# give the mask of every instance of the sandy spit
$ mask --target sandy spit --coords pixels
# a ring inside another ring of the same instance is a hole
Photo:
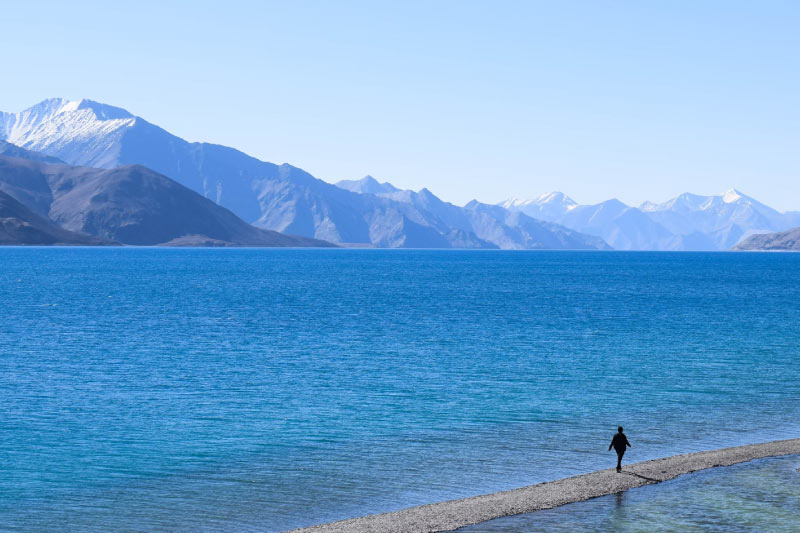
[[[410,533],[447,531],[497,518],[542,510],[665,481],[681,475],[717,466],[727,466],[761,458],[795,454],[800,454],[800,439],[790,439],[673,456],[627,465],[618,474],[613,468],[507,491],[413,507],[398,511],[355,518],[294,530],[295,533],[374,533]]]

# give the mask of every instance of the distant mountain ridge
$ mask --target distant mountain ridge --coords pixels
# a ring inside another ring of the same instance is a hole
[[[537,220],[520,213],[514,213],[504,209],[474,201],[462,207],[441,200],[425,187],[419,191],[402,190],[387,182],[380,183],[370,175],[360,180],[340,182],[336,186],[346,187],[351,191],[372,195],[412,207],[421,213],[427,213],[431,223],[445,231],[449,228],[456,241],[470,238],[477,239],[460,247],[472,247],[514,249],[596,249],[605,250],[610,248],[602,239],[582,234],[552,223]]]
[[[549,193],[536,200],[509,200],[498,205],[557,223],[580,232],[601,237],[613,247],[622,250],[727,250],[751,234],[783,230],[800,224],[800,213],[781,213],[736,190],[732,189],[718,196],[703,196],[686,193],[663,203],[646,202],[638,207],[631,207],[615,199],[592,205],[579,205],[561,193]]]
[[[246,221],[262,228],[335,242],[385,247],[458,248],[547,248],[554,246],[604,250],[608,246],[600,239],[552,224],[533,222],[528,218],[476,216],[473,211],[444,203],[430,193],[429,204],[442,212],[437,213],[425,208],[426,202],[419,198],[410,201],[386,195],[405,193],[381,186],[377,181],[358,185],[343,183],[339,187],[315,178],[302,170],[287,164],[279,165],[260,161],[232,148],[206,143],[190,143],[122,109],[88,100],[73,101],[51,98],[19,113],[0,113],[0,139],[62,160],[70,164],[110,169],[131,164],[143,165],[178,182],[234,212]],[[507,224],[519,224],[529,228],[513,227]]]
[[[636,208],[613,199],[593,205],[581,205],[559,192],[547,193],[534,200],[513,199],[491,207],[473,201],[462,208],[442,201],[425,188],[417,192],[404,190],[369,176],[361,180],[344,180],[335,185],[316,178],[293,165],[266,163],[232,148],[208,143],[190,143],[122,109],[88,100],[49,99],[19,113],[0,113],[0,139],[70,164],[110,169],[137,163],[173,179],[259,227],[334,242],[382,247],[543,249],[554,248],[641,250],[726,250],[753,234],[781,231],[800,224],[800,213],[781,213],[735,190],[716,196],[703,196],[686,193],[663,203],[646,202]]]
[[[0,192],[4,201],[0,215],[8,219],[5,224],[7,237],[3,242],[7,244],[101,244],[111,242],[133,245],[209,246],[333,246],[326,242],[283,234],[251,226],[227,210],[172,180],[140,165],[132,165],[111,169],[101,169],[44,163],[40,154],[23,149],[5,150],[21,157],[0,156]]]
[[[384,194],[397,192],[401,191],[388,182],[381,183],[371,176],[368,176],[360,180],[342,180],[334,184],[339,188],[362,194]]]

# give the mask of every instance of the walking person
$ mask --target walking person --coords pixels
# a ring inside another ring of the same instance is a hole
[[[608,449],[610,451],[613,447],[617,454],[618,459],[616,469],[617,472],[621,472],[621,462],[627,447],[632,447],[623,431],[623,426],[618,426],[618,433],[614,435]]]

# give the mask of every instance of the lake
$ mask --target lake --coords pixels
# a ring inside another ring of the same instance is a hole
[[[669,455],[798,436],[800,429],[800,254],[718,253],[89,248],[11,248],[0,248],[0,472],[0,528],[10,531],[277,530],[511,488],[614,466],[616,458],[607,445],[620,423],[634,446],[624,459],[633,462]]]

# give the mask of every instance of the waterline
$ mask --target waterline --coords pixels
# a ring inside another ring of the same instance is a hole
[[[679,455],[627,465],[621,474],[609,469],[507,491],[414,507],[395,512],[373,515],[295,530],[298,533],[354,533],[374,531],[405,533],[448,531],[498,518],[534,512],[624,491],[673,479],[681,475],[719,466],[727,466],[763,458],[800,454],[800,439],[790,439]]]

